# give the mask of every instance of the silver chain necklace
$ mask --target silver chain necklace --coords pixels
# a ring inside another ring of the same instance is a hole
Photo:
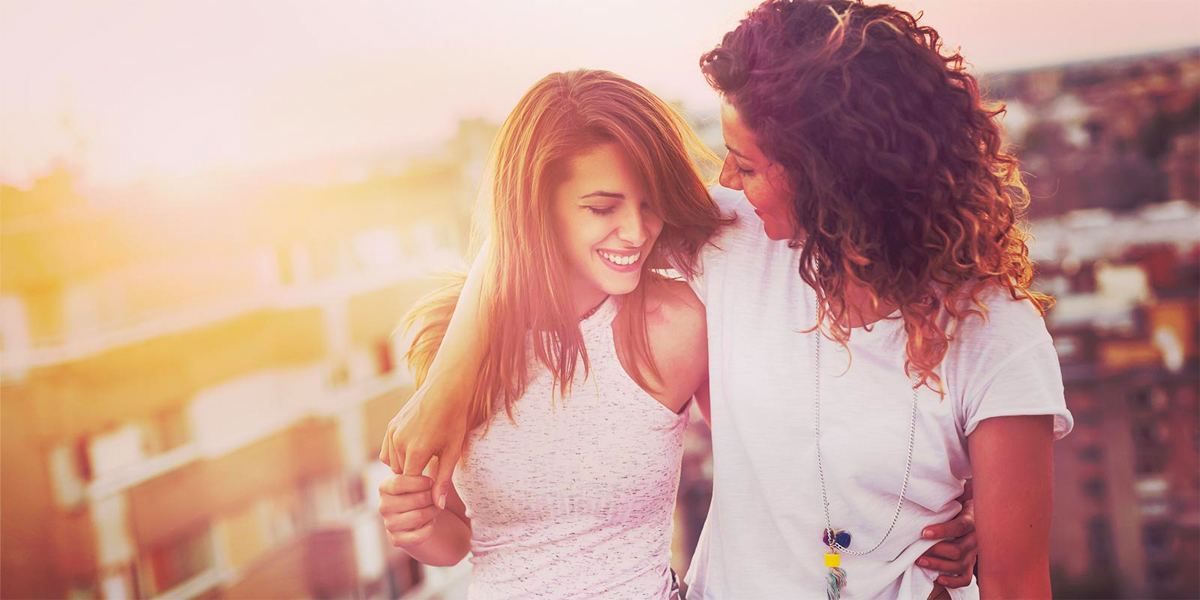
[[[840,597],[840,590],[846,586],[846,572],[840,568],[840,554],[859,556],[866,555],[878,549],[892,533],[901,512],[910,478],[915,444],[916,414],[919,387],[914,385],[911,407],[910,427],[908,449],[904,477],[895,512],[886,533],[875,546],[868,550],[862,551],[849,551],[851,536],[832,527],[827,490],[822,461],[820,432],[821,368],[820,358],[821,336],[819,314],[818,308],[817,317],[818,328],[814,331],[815,383],[815,434],[817,454],[817,461],[826,525],[822,540],[830,548],[825,560],[825,565],[831,569],[828,578],[828,596],[830,600],[835,600]],[[846,544],[841,543],[838,539],[844,539]]]

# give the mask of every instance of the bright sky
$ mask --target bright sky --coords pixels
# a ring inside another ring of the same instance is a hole
[[[63,158],[82,166],[89,184],[114,184],[153,174],[194,175],[217,169],[252,169],[300,159],[391,148],[411,154],[434,148],[453,131],[458,119],[481,115],[500,121],[534,80],[552,71],[583,67],[608,68],[701,111],[717,102],[698,71],[697,59],[756,4],[755,0],[454,1],[414,0],[220,0],[194,1],[0,0],[0,181],[22,184]],[[925,10],[926,19],[983,72],[1200,44],[1200,3],[1195,0],[901,0],[900,7]]]

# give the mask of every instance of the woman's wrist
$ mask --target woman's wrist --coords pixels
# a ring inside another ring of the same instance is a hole
[[[442,411],[465,412],[469,404],[469,399],[471,392],[468,385],[469,379],[461,377],[436,376],[431,374],[416,392],[415,396],[419,399],[420,406],[424,407],[427,403],[431,403]]]

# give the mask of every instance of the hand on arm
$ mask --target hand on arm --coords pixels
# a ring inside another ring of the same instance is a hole
[[[450,478],[460,457],[467,432],[467,410],[473,390],[474,378],[483,361],[483,350],[477,341],[487,326],[481,299],[488,248],[485,244],[474,264],[464,286],[444,338],[425,380],[389,424],[378,457],[396,473],[421,475],[433,457],[437,457],[437,469],[434,474],[433,495],[435,503],[444,507],[451,488]]]
[[[431,479],[427,477],[396,474],[387,478],[379,488],[380,498],[379,511],[384,520],[389,539],[393,546],[402,548],[420,562],[434,566],[451,566],[456,564],[469,553],[471,535],[470,522],[465,516],[463,504],[451,485],[447,508],[443,509],[434,504]]]
[[[979,578],[981,598],[1050,598],[1051,590],[1049,572],[1049,535],[1053,480],[1053,416],[1032,416],[995,417],[983,420],[968,438],[973,476],[980,561]]]
[[[958,514],[950,521],[925,528],[922,536],[928,539],[943,539],[929,549],[918,559],[917,566],[941,573],[935,581],[948,588],[962,588],[971,583],[978,550],[978,539],[975,532],[975,515],[972,483],[968,479],[963,493],[958,499],[962,507]]]

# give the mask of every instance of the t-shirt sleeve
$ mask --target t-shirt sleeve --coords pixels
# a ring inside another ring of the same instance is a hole
[[[982,420],[994,417],[1036,415],[1053,415],[1054,440],[1060,439],[1069,433],[1073,426],[1073,418],[1066,406],[1061,371],[1058,356],[1051,340],[1047,335],[1034,344],[1016,352],[998,364],[991,366],[992,375],[986,376],[987,371],[979,369],[984,380],[972,386],[972,391],[963,401],[964,436],[969,436]]]

